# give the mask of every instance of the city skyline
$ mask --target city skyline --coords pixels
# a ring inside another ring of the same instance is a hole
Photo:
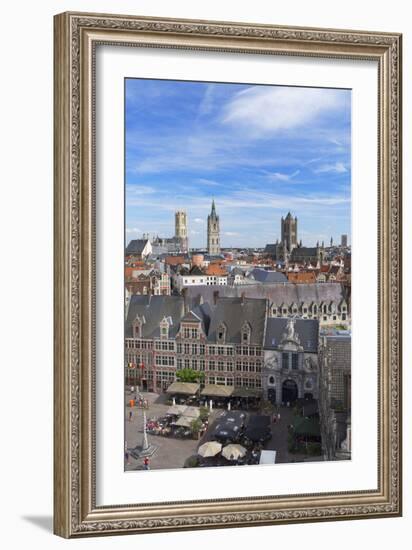
[[[319,241],[340,241],[341,234],[347,234],[351,243],[350,200],[350,90],[324,89],[126,79],[126,241],[141,237],[143,233],[168,237],[174,235],[174,210],[183,209],[188,213],[189,248],[201,248],[206,246],[207,215],[213,198],[221,221],[221,247],[262,247],[280,237],[280,218],[290,211],[299,218],[299,237],[307,247]]]

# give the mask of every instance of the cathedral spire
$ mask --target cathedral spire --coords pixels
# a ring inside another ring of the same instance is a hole
[[[211,256],[220,254],[220,236],[219,217],[216,212],[215,202],[213,198],[211,212],[208,216],[207,225],[207,244],[208,252]]]
[[[216,217],[216,214],[215,203],[214,199],[212,199],[212,203],[211,214],[212,217]]]

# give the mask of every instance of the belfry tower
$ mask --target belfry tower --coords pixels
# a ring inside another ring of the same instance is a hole
[[[293,249],[297,247],[297,217],[293,218],[289,211],[285,219],[282,216],[281,223],[281,242],[286,248],[289,255]]]
[[[187,216],[186,211],[182,210],[175,211],[175,238],[179,240],[180,244],[181,252],[188,252],[188,241],[187,220]]]
[[[207,225],[207,248],[210,255],[220,255],[220,238],[219,217],[216,213],[215,203],[213,199],[212,204],[211,212],[208,216]]]

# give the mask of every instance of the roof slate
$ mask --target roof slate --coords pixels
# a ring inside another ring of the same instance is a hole
[[[215,343],[217,339],[216,335],[219,325],[223,322],[227,326],[226,338],[226,342],[231,343],[241,343],[241,331],[245,321],[251,326],[250,345],[263,345],[267,303],[268,302],[264,299],[221,298],[217,302],[212,314],[208,336],[208,340]]]
[[[318,349],[319,322],[317,320],[303,319],[296,319],[294,328],[296,333],[305,352],[310,353],[316,353]],[[281,342],[283,334],[286,332],[287,318],[268,318],[267,321],[264,348],[270,350],[278,348]]]

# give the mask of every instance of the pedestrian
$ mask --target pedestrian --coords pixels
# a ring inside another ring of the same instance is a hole
[[[280,411],[277,415],[277,419],[279,422],[281,418]]]
[[[126,464],[129,465],[130,465],[129,454],[129,452],[127,451],[125,452],[125,456]]]
[[[132,420],[133,415],[133,411],[131,409],[129,412],[129,422],[133,421]]]
[[[149,458],[147,457],[145,457],[143,461],[144,467],[145,470],[149,470],[150,469],[149,466]]]
[[[276,423],[277,417],[277,415],[275,414],[273,414],[273,418],[272,419],[273,423]]]
[[[134,391],[134,386],[131,386],[130,391],[130,393],[133,393]]]

